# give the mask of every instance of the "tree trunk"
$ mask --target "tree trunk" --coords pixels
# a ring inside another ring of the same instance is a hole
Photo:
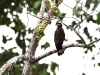
[[[30,75],[30,70],[31,72],[32,66],[34,64],[30,63],[31,59],[35,56],[35,52],[38,44],[36,37],[37,36],[36,31],[34,31],[33,36],[31,39],[31,42],[30,43],[28,52],[26,54],[26,58],[29,60],[24,61],[24,65],[22,75]],[[43,18],[44,13],[45,9],[46,4],[45,6],[47,0],[42,0],[41,9],[40,7],[39,17],[42,18]],[[40,25],[41,25],[41,21],[42,22],[40,18],[37,23],[37,27],[36,28]]]

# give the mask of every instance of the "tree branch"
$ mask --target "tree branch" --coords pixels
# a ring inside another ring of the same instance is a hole
[[[81,47],[85,48],[89,46],[94,43],[95,43],[100,40],[100,38],[96,40],[91,42],[86,46],[83,44],[73,44],[65,45],[63,46],[63,50],[67,49],[65,48],[76,47]],[[52,50],[44,54],[39,56],[40,57],[36,57],[34,61],[30,61],[33,63],[34,63],[44,58],[57,52],[57,50],[55,49],[53,50]]]
[[[71,28],[80,38],[86,47],[86,45],[87,45],[85,41],[81,35],[75,30],[69,26],[64,23],[63,23],[65,26]]]
[[[40,56],[35,58],[35,62],[34,60],[33,63],[38,61],[44,58],[57,52],[59,52],[55,49],[53,50],[48,52]],[[74,44],[68,44],[70,45],[65,45],[63,46],[63,50],[67,49],[65,48],[74,47],[84,47],[84,45]]]
[[[33,59],[31,58],[35,56],[35,52],[38,44],[37,38],[35,37],[37,37],[37,33],[36,29],[41,25],[42,20],[40,18],[37,23],[37,25],[34,32],[32,37],[31,40],[28,51],[26,54],[26,58],[27,58],[29,59],[24,61],[24,65],[22,75],[30,75],[30,71],[31,71],[33,63],[32,65],[30,62],[31,59]],[[46,1],[48,0],[42,0],[41,7],[39,13],[39,17],[42,18],[43,18],[44,13],[46,5]]]
[[[66,18],[72,18],[79,22],[80,22],[77,18],[73,17],[63,17]]]
[[[99,41],[100,39],[99,37],[99,39],[95,39],[97,40],[91,42],[88,44],[86,45],[88,46],[94,43]]]
[[[20,56],[16,56],[7,61],[0,69],[0,75],[2,75],[8,67],[14,63],[15,63],[20,59],[26,59],[25,55],[18,55]]]
[[[44,19],[37,16],[30,13],[26,13],[29,14],[39,19],[43,20]]]

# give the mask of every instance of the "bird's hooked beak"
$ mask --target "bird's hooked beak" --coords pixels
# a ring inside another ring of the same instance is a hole
[[[56,24],[56,26],[60,26],[62,24],[57,23],[59,24]]]
[[[62,24],[61,23],[57,23],[56,26],[61,28],[62,26]]]

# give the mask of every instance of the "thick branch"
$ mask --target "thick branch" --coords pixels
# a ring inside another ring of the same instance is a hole
[[[16,56],[12,58],[3,65],[0,69],[0,75],[2,75],[8,67],[14,63],[15,63],[20,59],[26,59],[25,55],[18,55],[20,56]]]
[[[94,43],[98,42],[100,39],[100,38],[96,40],[91,42],[86,46],[83,44],[73,44],[65,45],[63,46],[63,50],[67,49],[65,48],[76,47],[80,47],[85,48],[89,46]],[[50,51],[38,57],[36,57],[34,61],[31,62],[34,63],[44,58],[57,52],[56,48],[55,50]]]
[[[31,40],[28,51],[26,54],[26,57],[30,60],[27,61],[27,59],[24,63],[24,65],[22,75],[30,75],[30,72],[32,68],[32,64],[29,62],[31,59],[31,58],[35,56],[35,52],[38,44],[36,37],[37,37],[37,33],[36,30],[35,30],[31,39]],[[39,15],[40,18],[44,18],[43,17],[46,5],[46,1],[48,0],[42,0],[41,6],[40,10]],[[40,27],[38,26],[41,25],[42,20],[40,19],[39,19],[37,23],[37,27],[36,28]],[[34,24],[34,23],[33,22],[33,24]]]
[[[36,58],[34,62],[33,63],[38,61],[44,58],[57,52],[56,48],[55,50],[50,51]],[[67,49],[65,48],[76,47],[84,47],[84,45],[75,44],[71,44],[69,45],[65,45],[63,46],[63,50]]]

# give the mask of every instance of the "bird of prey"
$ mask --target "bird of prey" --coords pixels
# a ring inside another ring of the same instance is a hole
[[[58,52],[58,56],[62,55],[64,52],[62,49],[63,42],[65,39],[65,35],[64,31],[62,27],[62,24],[61,23],[57,23],[57,28],[54,34],[54,40],[56,48]]]

